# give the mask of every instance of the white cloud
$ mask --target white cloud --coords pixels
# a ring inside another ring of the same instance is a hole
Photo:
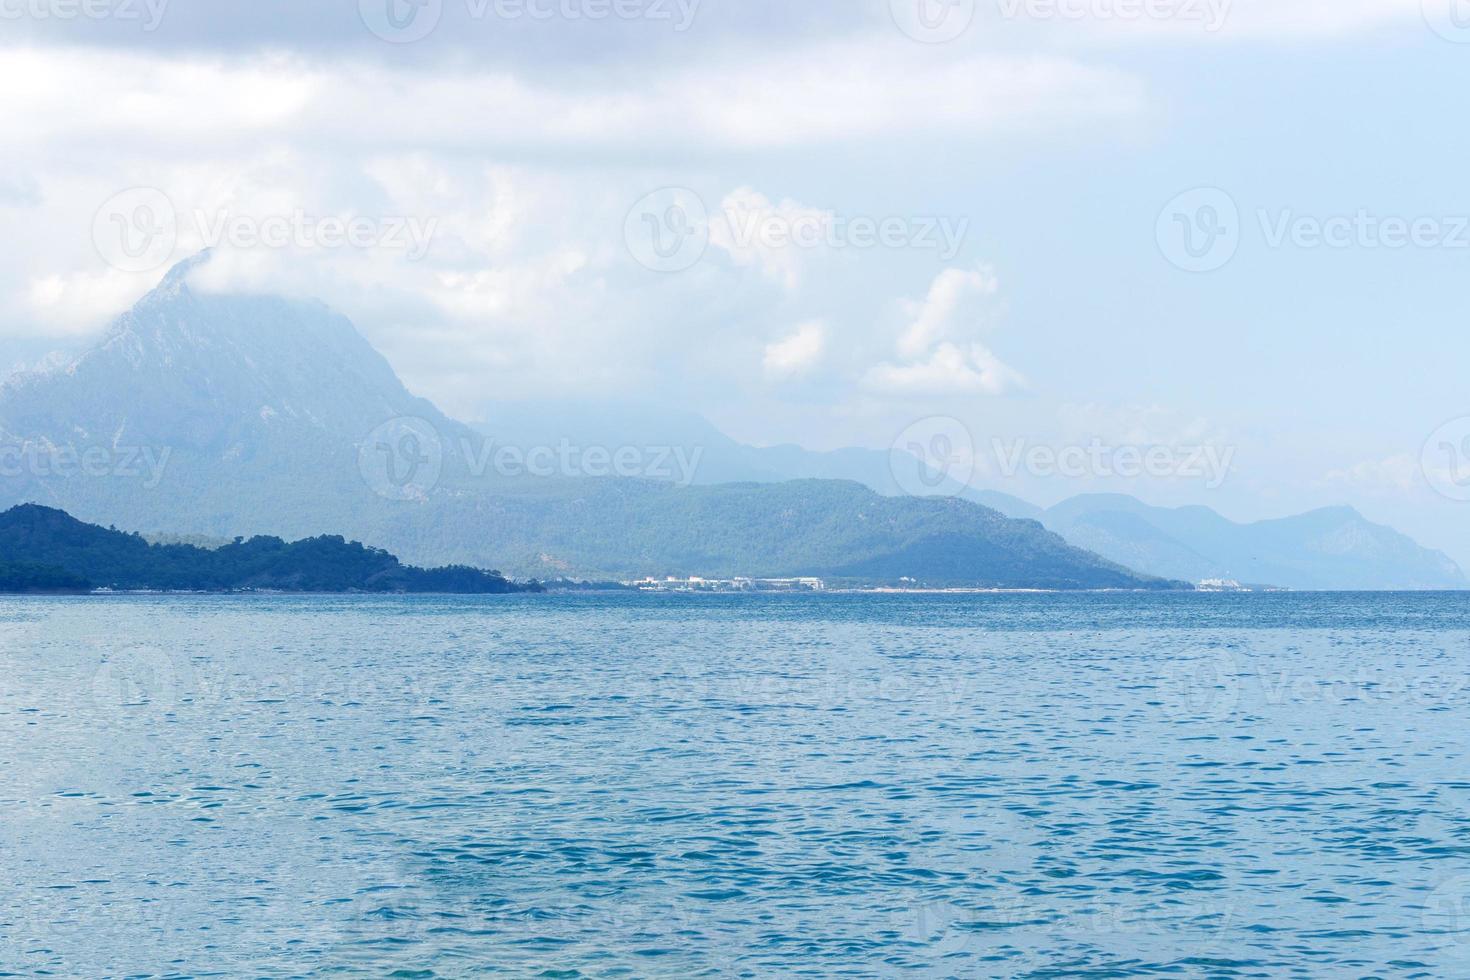
[[[763,364],[766,377],[772,380],[788,380],[804,375],[813,369],[821,359],[826,349],[827,331],[825,324],[819,321],[811,321],[800,325],[791,335],[765,346]]]
[[[910,396],[925,395],[950,395],[975,393],[997,395],[1024,386],[1024,377],[999,360],[988,348],[976,343],[964,348],[947,342],[939,345],[926,360],[902,365],[880,364],[870,370],[864,380],[868,386],[887,393]]]
[[[994,296],[999,289],[995,275],[987,266],[945,269],[936,276],[922,300],[904,300],[901,306],[907,321],[896,342],[899,363],[883,362],[868,370],[863,382],[873,390],[904,395],[974,393],[999,394],[1026,386],[1024,377],[1002,361],[985,345],[972,338],[986,326],[982,302]]]
[[[725,197],[710,224],[711,244],[728,252],[735,263],[741,266],[758,266],[765,275],[793,291],[799,284],[803,256],[812,254],[825,240],[833,221],[833,214],[787,199],[776,205],[764,195],[748,187],[734,190]]]
[[[1051,130],[1087,122],[1098,125],[1139,115],[1145,106],[1141,85],[1126,73],[1083,65],[1067,58],[972,54],[941,59],[900,40],[870,39],[729,59],[580,88],[491,69],[406,70],[362,63],[311,64],[281,55],[230,61],[157,57],[78,49],[9,49],[0,64],[0,127],[14,142],[31,146],[105,143],[114,151],[159,151],[165,146],[257,147],[262,140],[292,138],[300,145],[420,149],[611,148],[644,152],[655,146],[686,152],[720,148],[753,149],[896,137],[919,132],[968,139],[1004,132]],[[76,92],[108,92],[107,99],[77,100]]]
[[[1350,487],[1370,493],[1384,493],[1408,494],[1426,487],[1424,464],[1421,460],[1408,454],[1397,454],[1385,458],[1363,461],[1351,466],[1331,470],[1326,475],[1326,483]],[[1452,476],[1448,467],[1431,475],[1437,477]]]
[[[990,268],[982,266],[973,269],[946,268],[934,281],[923,301],[905,301],[904,308],[911,321],[898,341],[898,352],[903,358],[915,359],[924,356],[937,342],[951,338],[962,326],[959,322],[966,302],[972,298],[993,296],[998,291],[998,282]]]

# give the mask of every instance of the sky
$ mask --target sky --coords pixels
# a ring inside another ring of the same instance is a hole
[[[206,287],[316,296],[349,315],[413,390],[467,420],[508,399],[630,400],[703,414],[734,437],[760,445],[915,447],[971,481],[1048,505],[1080,492],[1129,492],[1158,505],[1204,504],[1240,521],[1346,504],[1470,565],[1470,187],[1463,99],[1470,77],[1470,0],[319,0],[0,0],[0,228],[11,245],[0,271],[0,365],[23,366],[87,344],[185,255],[214,246]]]

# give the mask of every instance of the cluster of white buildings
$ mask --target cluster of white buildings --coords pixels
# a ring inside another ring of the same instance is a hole
[[[697,577],[684,578],[668,577],[663,579],[649,578],[626,583],[643,591],[664,592],[809,592],[824,591],[827,587],[822,579],[809,577],[772,579],[763,579],[740,577],[726,580]]]

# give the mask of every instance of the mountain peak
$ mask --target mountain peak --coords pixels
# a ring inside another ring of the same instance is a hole
[[[160,282],[158,289],[175,292],[185,287],[187,279],[193,272],[205,265],[212,259],[214,253],[212,248],[206,248],[180,261],[170,268]]]
[[[83,443],[201,452],[218,460],[305,452],[317,436],[330,433],[343,453],[380,423],[399,416],[426,417],[438,425],[443,418],[404,388],[388,362],[362,337],[348,319],[319,302],[264,295],[214,293],[188,287],[190,276],[213,257],[207,249],[174,265],[156,287],[115,320],[99,341],[59,370],[17,379],[0,390],[0,429],[24,440],[56,445]]]

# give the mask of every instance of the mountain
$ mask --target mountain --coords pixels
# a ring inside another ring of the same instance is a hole
[[[962,500],[883,497],[856,483],[815,480],[683,488],[659,481],[622,479],[527,480],[489,493],[462,493],[394,516],[409,523],[381,527],[382,536],[405,535],[445,560],[468,561],[487,549],[503,557],[504,567],[538,569],[539,576],[591,575],[624,579],[648,574],[773,577],[814,576],[838,581],[893,582],[909,577],[928,585],[1056,589],[1167,589],[1179,585],[1146,578],[1070,545],[1033,522],[1015,521]]]
[[[1045,512],[1043,522],[1071,542],[1122,563],[1168,577],[1197,582],[1217,578],[1307,590],[1380,590],[1465,589],[1470,583],[1458,565],[1442,553],[1426,549],[1393,529],[1371,523],[1351,507],[1328,508],[1282,519],[1243,524],[1230,521],[1207,507],[1158,508],[1124,495],[1084,495],[1067,500]]]
[[[350,526],[338,520],[345,503],[362,492],[356,443],[380,422],[397,417],[424,418],[450,438],[459,430],[431,404],[408,393],[385,360],[360,336],[349,321],[320,304],[265,296],[214,296],[189,289],[188,277],[209,258],[206,252],[173,268],[159,286],[113,323],[99,342],[68,363],[14,376],[0,388],[0,505],[37,501],[95,521],[144,530],[231,536],[273,534],[301,537]]]
[[[700,415],[629,402],[604,401],[590,402],[545,401],[537,402],[493,402],[484,407],[485,420],[471,425],[480,435],[501,445],[524,447],[553,444],[565,438],[582,445],[609,448],[627,445],[675,449],[683,460],[693,461],[687,481],[699,486],[740,482],[769,483],[811,479],[853,481],[885,496],[905,496],[914,485],[930,486],[929,496],[962,498],[1019,519],[1040,520],[1043,510],[1007,493],[970,487],[929,470],[918,458],[901,450],[872,450],[857,447],[818,452],[794,445],[759,447],[738,443]],[[924,479],[900,482],[899,473],[922,473]],[[686,474],[672,471],[664,476],[680,481]]]
[[[0,514],[0,569],[20,569],[32,587],[10,591],[36,591],[37,580],[45,591],[100,587],[129,590],[215,591],[270,590],[293,592],[335,592],[498,594],[539,590],[539,586],[518,586],[498,574],[463,567],[426,570],[404,566],[392,555],[335,537],[320,537],[289,544],[275,537],[240,541],[212,550],[186,545],[151,545],[140,536],[82,523],[64,512],[35,505],[20,505]]]
[[[1455,589],[1470,587],[1462,570],[1444,554],[1424,548],[1390,528],[1372,524],[1350,508],[1334,508],[1258,524],[1235,524],[1207,507],[1155,508],[1126,495],[1088,495],[1073,498],[1047,510],[1000,491],[964,486],[926,471],[923,480],[937,496],[959,497],[1016,519],[1038,521],[1073,544],[1151,576],[1194,582],[1220,578],[1305,590]],[[491,403],[476,430],[503,445],[534,445],[543,440],[569,438],[584,445],[674,446],[686,459],[699,461],[689,471],[694,485],[734,481],[769,482],[816,478],[853,481],[887,497],[905,493],[895,473],[918,473],[924,464],[906,452],[852,449],[816,453],[796,446],[754,447],[736,442],[700,416],[627,403]]]
[[[0,450],[12,465],[0,466],[0,505],[37,502],[95,522],[179,535],[308,537],[325,527],[390,550],[412,563],[500,567],[517,576],[808,575],[886,582],[908,577],[930,584],[1025,588],[1170,588],[1068,544],[1035,522],[1012,521],[989,509],[962,501],[885,498],[855,483],[824,481],[682,487],[654,479],[584,478],[553,466],[540,475],[492,465],[492,443],[406,391],[385,361],[344,318],[316,302],[202,292],[190,282],[207,255],[182,264],[113,324],[99,344],[63,366],[20,376],[0,387]],[[555,456],[554,426],[541,434],[543,448]]]
[[[55,566],[24,562],[0,562],[0,594],[11,595],[79,594],[91,591],[94,585],[87,579]]]

